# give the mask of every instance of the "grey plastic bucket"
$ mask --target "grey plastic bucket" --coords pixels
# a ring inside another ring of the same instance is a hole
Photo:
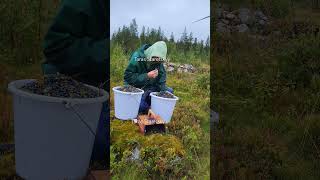
[[[102,96],[95,98],[85,98],[81,99],[61,98],[51,97],[34,94],[18,89],[24,85],[35,80],[30,79],[26,80],[19,80],[11,82],[8,86],[8,90],[12,93],[14,105],[14,127],[16,170],[18,175],[28,180],[38,180],[77,179],[82,179],[86,174],[89,166],[91,154],[94,142],[95,136],[90,130],[96,131],[103,102],[107,101],[109,95],[106,91],[87,85],[86,86],[99,91]]]
[[[125,92],[118,90],[121,86],[118,86],[113,88],[114,96],[114,103],[115,113],[115,117],[121,120],[128,120],[133,119],[137,117],[141,100],[141,98],[144,92],[141,88],[140,90],[139,88],[140,92]]]
[[[179,99],[178,97],[167,91],[167,93],[168,93],[174,96],[174,98],[165,98],[154,95],[158,92],[154,92],[150,93],[151,99],[151,108],[154,113],[159,115],[165,122],[165,123],[169,123],[171,120],[176,103]]]

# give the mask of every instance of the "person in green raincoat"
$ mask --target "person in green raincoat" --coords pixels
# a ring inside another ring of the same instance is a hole
[[[44,39],[44,50],[45,60],[42,66],[44,74],[54,74],[58,72],[70,76],[79,81],[84,83],[103,88],[109,92],[109,83],[106,83],[109,78],[109,47],[109,27],[108,29],[109,19],[108,15],[109,9],[109,3],[105,0],[63,0],[59,10]],[[109,163],[110,159],[109,150],[109,109],[106,102],[102,109],[95,138],[94,146],[91,158],[92,163],[98,162],[100,165],[99,169],[109,169]],[[81,123],[80,121],[74,123]]]
[[[152,45],[146,44],[141,47],[133,53],[131,57],[128,65],[124,73],[124,85],[131,85],[135,87],[143,89],[145,91],[142,97],[139,109],[139,113],[143,113],[147,112],[150,107],[151,101],[150,94],[151,92],[168,91],[173,94],[173,89],[166,86],[166,72],[163,63],[166,59],[167,53],[167,47],[165,41],[158,41]]]

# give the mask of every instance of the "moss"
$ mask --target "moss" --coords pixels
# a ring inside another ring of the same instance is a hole
[[[114,144],[119,144],[122,149],[126,150],[134,148],[133,146],[137,145],[138,144],[141,148],[150,147],[158,147],[163,150],[165,151],[172,152],[177,155],[182,157],[185,153],[185,152],[184,148],[181,142],[176,136],[168,134],[154,134],[145,136],[140,133],[139,128],[138,126],[129,121],[114,120],[112,121],[111,122],[111,143]],[[131,142],[132,146],[131,146],[127,144]]]

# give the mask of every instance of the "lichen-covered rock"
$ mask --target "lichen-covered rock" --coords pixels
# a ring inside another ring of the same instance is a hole
[[[245,24],[241,24],[237,26],[237,28],[238,32],[242,33],[249,32],[249,27]]]
[[[257,19],[261,19],[265,21],[268,21],[268,17],[260,10],[258,10],[254,12],[254,14]]]
[[[221,7],[219,9],[219,15],[217,15],[216,20],[215,28],[216,32],[221,33],[228,33],[241,32],[239,33],[249,32],[252,34],[263,34],[265,31],[266,27],[268,27],[271,23],[271,22],[267,16],[260,10],[251,11],[251,10],[247,8],[243,8],[237,9],[232,11],[231,9],[227,10]],[[180,68],[179,72],[183,72],[185,70],[181,69]]]
[[[236,18],[236,16],[232,13],[228,13],[226,16],[226,17],[228,20],[232,20]]]
[[[165,63],[164,66],[167,72],[174,72],[175,70],[179,73],[192,73],[196,72],[196,68],[193,65],[189,64],[180,64],[180,65],[173,63]]]
[[[172,72],[176,69],[174,67],[170,66],[168,67],[167,67],[166,71],[168,72]]]

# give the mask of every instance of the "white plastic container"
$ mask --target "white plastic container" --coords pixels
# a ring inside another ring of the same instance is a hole
[[[179,98],[176,96],[173,97],[175,98],[165,98],[154,95],[158,92],[152,92],[151,94],[150,92],[151,100],[151,108],[154,113],[158,115],[167,123],[169,123],[171,119],[175,106],[176,103]],[[171,93],[167,91],[167,93]]]
[[[138,89],[142,92],[125,92],[118,90],[121,86],[118,86],[113,88],[114,96],[114,102],[115,114],[116,118],[123,120],[128,120],[133,119],[137,117],[141,100],[142,94],[145,92],[141,89]]]
[[[35,80],[19,80],[11,82],[8,86],[8,90],[12,93],[14,105],[14,121],[15,151],[16,171],[18,175],[26,179],[36,180],[81,179],[85,177],[88,169],[95,137],[84,123],[80,121],[79,116],[87,123],[91,130],[96,131],[100,115],[103,102],[107,101],[108,97],[108,93],[103,90],[99,90],[102,96],[95,98],[88,98],[78,99],[49,97],[30,93],[19,89],[20,87]],[[89,87],[93,89],[98,90],[97,88],[87,85]]]

